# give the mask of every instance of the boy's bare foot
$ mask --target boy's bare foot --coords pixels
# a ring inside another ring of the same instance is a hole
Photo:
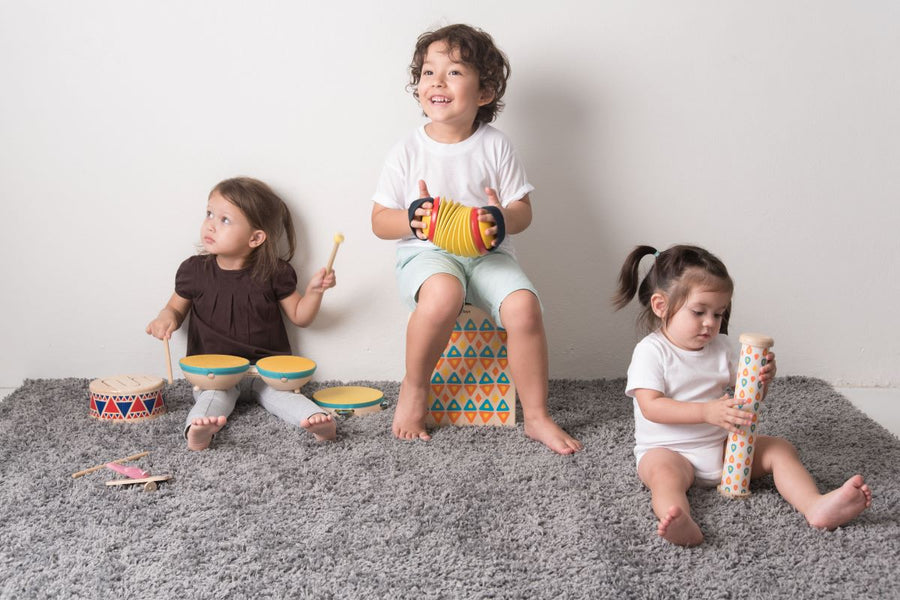
[[[670,542],[677,545],[686,546],[696,546],[703,542],[703,535],[699,527],[688,514],[684,512],[682,508],[678,506],[673,506],[668,509],[667,514],[659,523],[658,528],[658,535]]]
[[[431,439],[425,428],[425,420],[427,413],[427,404],[428,389],[415,389],[407,383],[405,378],[402,382],[392,425],[392,432],[396,438],[410,440],[421,439],[427,441]]]
[[[872,492],[861,475],[857,474],[850,478],[840,487],[820,497],[810,508],[805,515],[808,522],[812,527],[832,530],[850,521],[871,505]]]
[[[313,434],[317,442],[328,441],[333,441],[336,437],[336,426],[334,421],[330,414],[322,413],[316,413],[305,419],[300,422],[300,426]]]
[[[193,419],[187,433],[187,444],[189,449],[197,451],[206,449],[210,444],[213,435],[225,426],[227,419],[224,415],[217,417],[200,417]]]
[[[548,416],[542,416],[541,418],[525,419],[524,430],[526,435],[533,440],[543,443],[552,450],[560,454],[566,455],[575,453],[583,448],[581,442],[569,435]]]

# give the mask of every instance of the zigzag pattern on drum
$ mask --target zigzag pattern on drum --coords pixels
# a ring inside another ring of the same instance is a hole
[[[101,420],[131,422],[158,417],[166,412],[166,408],[162,393],[163,382],[161,378],[144,375],[116,375],[95,380],[90,383],[90,395],[89,416]]]
[[[90,416],[103,420],[130,420],[155,417],[165,413],[165,405],[163,401],[161,390],[152,393],[121,396],[111,396],[96,394],[92,394],[90,400]]]
[[[515,412],[515,387],[508,373],[507,336],[506,331],[496,326],[484,312],[473,306],[467,305],[457,320],[448,343],[438,362],[432,375],[428,403],[430,420],[435,425],[479,425],[514,426],[516,421]]]

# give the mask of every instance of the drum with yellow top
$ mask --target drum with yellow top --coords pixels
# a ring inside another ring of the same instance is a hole
[[[250,362],[245,358],[230,355],[218,354],[188,355],[178,362],[186,379],[193,385],[195,390],[225,390],[235,387],[247,373],[250,368]]]
[[[270,356],[256,361],[256,372],[270,387],[282,391],[292,391],[299,394],[301,388],[311,379],[316,370],[317,365],[314,361],[308,358],[296,356]]]
[[[319,390],[313,394],[313,401],[329,412],[338,416],[366,415],[375,413],[387,407],[387,403],[384,399],[383,392],[377,389],[361,386],[340,386]]]

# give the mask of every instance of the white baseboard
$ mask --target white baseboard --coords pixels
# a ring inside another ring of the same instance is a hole
[[[871,418],[892,432],[895,436],[900,437],[900,388],[834,388],[840,393],[851,401],[854,405],[865,413]]]

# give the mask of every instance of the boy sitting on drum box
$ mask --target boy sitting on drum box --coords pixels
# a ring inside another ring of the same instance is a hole
[[[282,312],[298,327],[310,325],[318,313],[324,292],[336,284],[334,272],[322,268],[310,280],[303,296],[297,291],[297,275],[289,263],[295,249],[295,236],[291,216],[286,205],[265,183],[249,178],[236,178],[222,181],[210,193],[200,234],[204,253],[183,261],[176,276],[175,291],[157,318],[147,326],[146,332],[160,339],[168,339],[190,312],[187,351],[188,355],[221,354],[243,357],[253,363],[270,355],[291,355],[291,349],[282,318]],[[279,418],[308,430],[320,441],[335,439],[336,427],[332,417],[312,401],[297,393],[274,389],[259,379],[252,377],[227,390],[195,390],[195,404],[187,417],[185,433],[189,449],[200,450],[208,447],[214,434],[223,427],[234,408],[242,388],[256,397],[260,404]],[[277,243],[284,234],[289,248],[285,260],[278,256]]]
[[[489,125],[501,108],[509,71],[508,61],[487,33],[465,25],[453,25],[419,36],[413,58],[410,87],[430,121],[395,146],[388,156],[373,200],[372,229],[379,238],[397,240],[397,278],[401,293],[413,311],[406,330],[406,373],[402,382],[392,428],[394,435],[401,439],[430,439],[425,426],[430,377],[465,301],[484,309],[507,331],[509,363],[523,409],[525,434],[561,454],[572,454],[583,446],[555,423],[547,410],[548,378],[548,355],[540,302],[536,290],[517,263],[509,237],[503,240],[502,229],[508,234],[518,234],[529,226],[532,216],[529,193],[532,189],[507,137]],[[430,243],[423,233],[423,217],[431,214],[433,203],[428,190],[468,206],[482,205],[478,219],[493,224],[485,233],[495,237],[491,252],[471,258],[454,255]]]

